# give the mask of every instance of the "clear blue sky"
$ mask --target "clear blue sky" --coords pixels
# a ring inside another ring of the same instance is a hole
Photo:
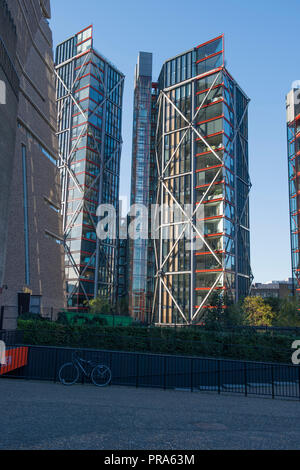
[[[253,0],[248,2],[240,0],[216,0],[212,2],[197,0],[116,0],[112,1],[92,0],[51,0],[52,8],[51,26],[53,31],[54,45],[81,30],[90,24],[94,25],[94,46],[114,63],[126,76],[123,119],[123,145],[120,195],[130,195],[133,91],[134,69],[139,51],[154,52],[154,77],[156,79],[164,60],[223,33],[225,37],[227,68],[251,99],[249,120],[250,168],[253,187],[251,197],[251,239],[252,267],[256,282],[287,278],[291,276],[289,221],[285,109],[285,96],[294,80],[300,79],[298,44],[299,40],[299,0]]]

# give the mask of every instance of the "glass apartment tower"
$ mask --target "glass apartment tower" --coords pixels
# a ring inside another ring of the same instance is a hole
[[[249,174],[248,143],[248,98],[226,69],[224,58],[224,39],[223,35],[164,62],[159,79],[159,96],[157,102],[157,123],[156,144],[158,183],[157,198],[161,206],[166,205],[180,213],[180,224],[172,213],[160,212],[156,217],[159,228],[159,239],[155,241],[156,262],[155,301],[153,312],[157,325],[198,324],[204,321],[207,307],[211,305],[213,292],[224,293],[234,301],[248,295],[253,278],[250,266],[249,197],[251,185]],[[192,232],[194,237],[192,241],[188,237]]]
[[[143,322],[150,322],[152,311],[154,288],[155,262],[154,257],[154,247],[150,236],[151,226],[151,205],[155,203],[157,180],[157,174],[155,152],[155,131],[157,126],[156,117],[156,105],[158,93],[158,85],[152,81],[152,53],[140,52],[138,58],[135,75],[133,130],[132,168],[131,185],[131,207],[135,205],[142,205],[149,210],[148,229],[148,239],[144,236],[135,240],[129,239],[129,311],[131,316]],[[139,216],[140,210],[136,208],[135,216]]]
[[[63,215],[68,309],[81,310],[86,307],[86,302],[99,295],[115,303],[117,292],[117,240],[107,239],[101,242],[96,235],[96,228],[99,220],[96,214],[97,208],[100,204],[112,204],[118,213],[121,148],[122,142],[121,134],[122,106],[124,75],[101,54],[93,48],[93,30],[90,26],[57,46],[56,54],[58,132],[62,189]]]
[[[287,110],[287,129],[288,151],[289,192],[290,210],[291,249],[292,259],[292,273],[294,294],[298,297],[300,292],[300,260],[299,256],[300,252],[300,85],[299,88],[293,88],[289,93],[286,100]]]

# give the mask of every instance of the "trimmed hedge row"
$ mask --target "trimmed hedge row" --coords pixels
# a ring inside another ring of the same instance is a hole
[[[256,332],[233,333],[192,329],[154,328],[130,327],[82,326],[70,326],[44,321],[29,321],[19,320],[18,325],[19,329],[23,331],[24,337],[24,344],[58,346],[126,351],[199,356],[238,359],[266,362],[281,362],[290,363],[292,352],[291,346],[295,337]]]

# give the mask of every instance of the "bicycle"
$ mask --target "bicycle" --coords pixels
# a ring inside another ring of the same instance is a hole
[[[92,361],[87,361],[82,358],[77,356],[79,352],[74,352],[72,358],[72,362],[63,364],[60,368],[58,376],[60,381],[63,385],[70,386],[75,384],[78,380],[80,376],[80,372],[82,373],[91,380],[93,384],[99,387],[103,387],[109,385],[112,377],[110,368],[106,365],[98,364]]]

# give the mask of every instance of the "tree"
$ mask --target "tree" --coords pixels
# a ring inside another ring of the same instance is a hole
[[[262,297],[259,296],[255,297],[246,297],[243,304],[243,310],[245,315],[245,319],[247,323],[251,326],[272,326],[275,319],[275,315],[270,305],[265,302]]]
[[[278,314],[276,318],[276,326],[291,327],[300,327],[300,311],[298,310],[299,306],[296,299],[286,297],[288,298],[281,299],[280,304],[280,308]]]
[[[118,300],[117,308],[119,315],[128,315],[129,307],[128,297],[123,297]]]
[[[96,298],[91,300],[88,304],[91,313],[98,314],[110,314],[112,306],[111,305],[107,298],[103,297],[98,297]]]
[[[229,326],[240,326],[245,325],[246,321],[245,318],[245,314],[243,308],[243,303],[241,300],[237,303],[231,303],[228,305],[227,314],[227,319]]]
[[[207,310],[205,321],[206,327],[209,329],[222,329],[222,327],[229,326],[236,323],[232,323],[235,310],[232,300],[226,293],[219,293],[216,291],[214,291],[211,296],[210,305]]]
[[[271,307],[273,311],[276,316],[277,317],[280,311],[280,310],[282,303],[282,299],[280,299],[277,297],[268,297],[264,299],[265,303],[266,303],[271,306]]]

